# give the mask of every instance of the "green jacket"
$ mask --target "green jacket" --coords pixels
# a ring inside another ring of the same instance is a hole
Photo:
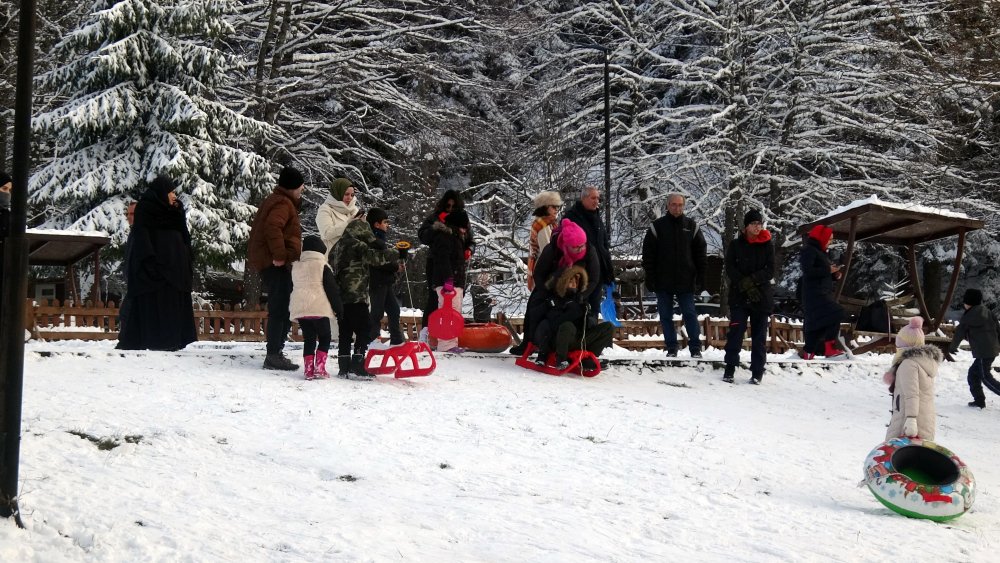
[[[376,238],[368,224],[362,220],[353,220],[347,226],[342,237],[331,252],[330,261],[333,265],[343,304],[368,303],[369,287],[369,268],[395,264],[398,259],[398,252],[394,249],[380,249]]]

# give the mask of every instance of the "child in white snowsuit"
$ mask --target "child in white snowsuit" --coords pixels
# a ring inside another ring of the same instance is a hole
[[[936,417],[934,400],[935,386],[934,381],[944,354],[937,347],[924,345],[925,341],[920,317],[914,317],[907,326],[901,329],[896,337],[897,359],[892,368],[885,374],[884,380],[889,385],[892,396],[892,414],[886,434],[886,440],[900,436],[915,437],[933,441],[935,437]]]
[[[331,319],[335,313],[338,317],[342,315],[342,307],[333,271],[327,263],[325,245],[319,236],[311,235],[304,239],[300,258],[292,264],[292,276],[293,287],[290,298],[290,317],[298,322],[303,334],[304,343],[303,348],[305,379],[328,378],[326,363],[331,340]]]

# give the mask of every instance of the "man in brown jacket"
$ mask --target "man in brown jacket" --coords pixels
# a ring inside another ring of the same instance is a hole
[[[291,327],[289,305],[292,288],[291,263],[299,259],[302,246],[301,226],[299,218],[299,210],[304,184],[303,175],[296,168],[286,167],[280,172],[277,186],[261,205],[252,223],[248,246],[248,265],[260,274],[263,286],[268,295],[268,321],[266,331],[267,346],[264,369],[297,370],[299,366],[290,361],[282,352],[286,338]]]

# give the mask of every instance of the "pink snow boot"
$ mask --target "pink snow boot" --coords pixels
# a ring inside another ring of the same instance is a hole
[[[323,351],[317,351],[316,354],[315,365],[314,370],[316,378],[327,379],[330,377],[326,369],[326,364],[328,353]]]
[[[311,380],[316,379],[316,373],[314,363],[314,355],[304,355],[304,371],[306,380]]]

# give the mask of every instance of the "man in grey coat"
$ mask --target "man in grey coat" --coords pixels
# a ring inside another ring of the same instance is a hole
[[[974,360],[969,369],[967,379],[973,399],[967,406],[985,409],[984,385],[996,394],[1000,395],[1000,384],[992,375],[992,364],[1000,352],[1000,323],[996,317],[983,303],[983,296],[980,290],[971,288],[966,290],[962,301],[966,310],[955,333],[949,349],[950,353],[956,353],[962,340],[968,339]]]

